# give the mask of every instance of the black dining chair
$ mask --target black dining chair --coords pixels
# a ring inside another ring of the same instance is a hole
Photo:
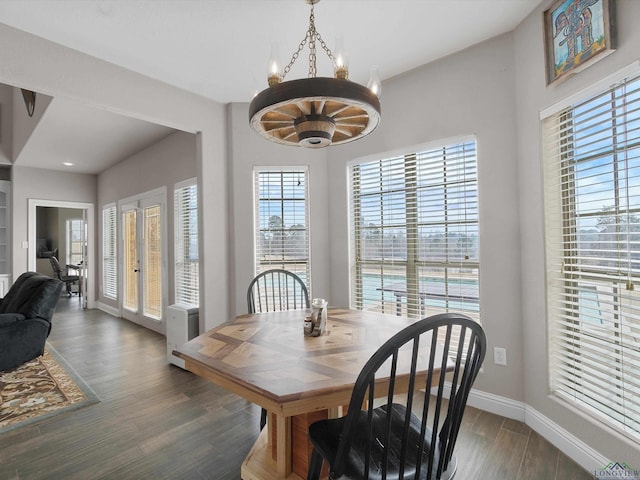
[[[379,348],[362,369],[355,384],[346,416],[336,419],[322,420],[309,425],[309,438],[313,446],[307,480],[318,480],[324,462],[328,463],[330,479],[371,480],[377,479],[428,480],[453,478],[458,463],[453,452],[469,393],[484,359],[486,351],[486,338],[481,326],[466,315],[445,313],[420,320],[395,335]],[[395,375],[400,364],[408,374]]]
[[[309,296],[307,288],[301,278],[292,272],[282,269],[271,269],[260,273],[251,281],[247,293],[247,301],[249,313],[260,313],[274,311],[280,311],[310,308]]]
[[[64,272],[56,256],[49,257],[50,263],[56,277],[61,281],[65,283],[67,295],[70,296],[72,295],[72,285],[78,282],[80,278],[79,275],[69,275],[68,267]],[[78,287],[78,296],[80,293],[80,287]]]
[[[248,288],[247,295],[248,313],[258,313],[311,308],[310,304],[308,290],[301,278],[292,272],[282,269],[271,269],[260,273],[252,280]],[[264,407],[261,412],[260,431],[266,426],[267,413]]]

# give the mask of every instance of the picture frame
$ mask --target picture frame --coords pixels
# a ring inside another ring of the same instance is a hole
[[[614,52],[616,47],[615,8],[615,0],[554,0],[543,13],[545,58],[547,86],[558,83]]]

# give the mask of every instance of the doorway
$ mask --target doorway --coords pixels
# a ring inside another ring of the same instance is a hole
[[[28,199],[28,270],[33,271],[38,271],[38,263],[48,262],[46,255],[52,255],[54,248],[57,248],[57,256],[63,265],[71,263],[77,266],[81,284],[78,289],[82,308],[94,308],[95,304],[94,283],[94,270],[93,265],[95,245],[94,231],[94,205],[86,203],[50,200]],[[49,238],[38,238],[38,211],[42,214],[43,210],[51,208],[58,211],[72,212],[73,222],[67,222],[72,218],[63,218],[59,223],[60,227],[56,234],[57,239]],[[67,234],[72,234],[68,239]]]
[[[162,188],[120,202],[121,246],[121,263],[120,267],[122,281],[121,310],[124,318],[164,334],[162,322],[167,295],[166,260],[166,190]]]

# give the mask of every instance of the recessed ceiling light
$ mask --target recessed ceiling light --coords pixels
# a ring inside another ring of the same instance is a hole
[[[63,165],[66,166],[71,167],[69,166],[74,166],[74,163],[72,162],[63,162]]]

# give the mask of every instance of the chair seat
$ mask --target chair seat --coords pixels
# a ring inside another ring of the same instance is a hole
[[[60,275],[60,277],[59,279],[64,282],[72,282],[77,281],[79,280],[79,276],[75,275]]]
[[[427,480],[427,473],[432,431],[426,428],[425,435],[420,475],[416,477],[417,466],[416,454],[405,459],[403,475],[400,477],[400,460],[406,410],[404,405],[392,404],[392,412],[390,417],[392,433],[389,444],[386,478],[390,480],[413,480],[417,478]],[[314,446],[331,465],[335,465],[335,457],[346,417],[316,422],[309,427],[309,437]],[[361,479],[366,455],[368,422],[366,411],[362,411],[356,422],[354,439],[344,464],[346,470],[339,476],[330,476],[333,480],[346,479]],[[374,441],[371,446],[370,465],[368,480],[383,479],[381,469],[385,447],[384,435],[386,416],[386,404],[373,410],[372,415],[373,435]],[[409,444],[419,445],[421,420],[412,414],[409,429]],[[449,463],[447,470],[442,473],[440,479],[452,479],[456,471],[457,461],[454,454]],[[435,460],[431,479],[435,479],[439,461]],[[438,459],[440,451],[437,445],[433,456]]]

